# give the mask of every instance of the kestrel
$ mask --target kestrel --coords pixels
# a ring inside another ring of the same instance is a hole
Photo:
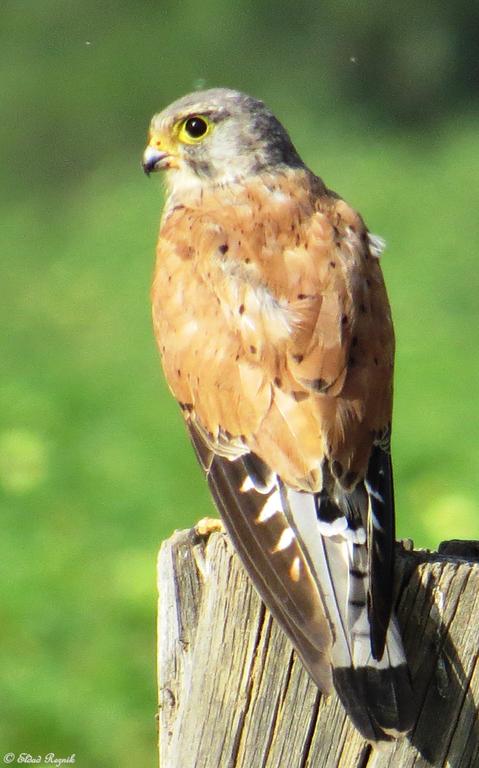
[[[410,677],[393,608],[394,508],[390,447],[394,338],[390,309],[379,262],[383,242],[370,234],[360,215],[305,166],[282,125],[261,101],[232,90],[215,89],[189,94],[153,117],[143,161],[144,172],[166,170],[167,197],[161,223],[152,295],[154,328],[168,385],[179,405],[225,527],[258,592],[295,647],[309,673],[323,693],[334,687],[357,729],[370,741],[390,740],[410,730],[413,721]]]

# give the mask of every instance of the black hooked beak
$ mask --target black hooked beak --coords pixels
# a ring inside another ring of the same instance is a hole
[[[166,167],[162,162],[168,157],[168,153],[155,148],[151,146],[147,146],[143,155],[142,165],[144,172],[148,177],[151,173]]]

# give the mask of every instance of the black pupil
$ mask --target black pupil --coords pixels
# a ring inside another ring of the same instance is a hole
[[[204,135],[207,129],[207,124],[202,118],[198,117],[192,117],[187,120],[185,124],[185,129],[189,135],[193,138],[198,138]]]

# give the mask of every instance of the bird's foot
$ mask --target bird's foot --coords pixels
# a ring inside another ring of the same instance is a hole
[[[218,532],[224,533],[225,529],[223,524],[221,520],[216,518],[205,517],[200,520],[194,527],[195,532],[198,536],[203,537],[207,537],[213,533]]]

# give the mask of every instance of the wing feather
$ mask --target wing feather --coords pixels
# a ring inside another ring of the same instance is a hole
[[[214,499],[229,535],[253,583],[272,614],[290,639],[312,677],[323,692],[330,692],[333,677],[336,689],[346,709],[361,733],[371,740],[389,740],[395,728],[398,733],[410,727],[410,711],[408,707],[411,695],[408,672],[395,620],[390,621],[383,644],[386,650],[378,661],[372,653],[372,633],[367,606],[366,594],[368,587],[366,533],[357,523],[346,519],[340,533],[333,526],[328,536],[326,522],[319,533],[318,494],[297,491],[287,488],[255,454],[246,454],[233,459],[218,455],[205,448],[210,458],[206,465],[207,478]],[[188,426],[198,453],[204,457],[203,436],[190,421]]]
[[[366,486],[369,501],[368,528],[368,566],[370,577],[370,607],[369,611],[372,629],[372,647],[375,658],[380,659],[383,653],[387,629],[389,624],[393,602],[395,529],[394,500],[391,459],[388,445],[375,444],[372,449],[366,477]]]
[[[214,454],[207,470],[207,478],[214,500],[233,543],[253,583],[271,612],[286,632],[317,684],[324,693],[331,691],[331,662],[330,658],[331,638],[330,626],[325,614],[316,581],[311,572],[310,566],[295,535],[287,547],[279,550],[278,545],[285,531],[292,530],[284,512],[277,477],[269,490],[261,492],[254,487],[255,477],[251,481],[252,489],[241,491],[248,475],[248,465],[251,460],[240,457],[232,461]],[[267,520],[261,520],[261,511],[272,502],[277,506]],[[202,436],[190,422],[189,429],[195,446],[202,441]]]
[[[257,183],[235,191],[235,206],[225,204],[222,193],[206,191],[196,209],[176,210],[163,223],[153,295],[155,326],[169,383],[178,400],[189,405],[184,413],[194,446],[227,530],[256,588],[295,646],[314,680],[324,692],[330,689],[332,680],[353,721],[368,739],[388,739],[390,730],[405,731],[411,722],[406,700],[410,694],[409,678],[399,635],[391,612],[394,545],[394,507],[390,458],[385,442],[373,442],[391,420],[394,337],[388,302],[374,247],[360,216],[305,170],[278,178],[276,190],[288,205],[272,204],[270,187]]]

